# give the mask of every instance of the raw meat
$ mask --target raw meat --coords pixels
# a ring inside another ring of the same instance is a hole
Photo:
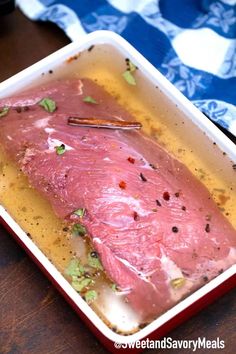
[[[72,212],[80,208],[86,208],[86,213],[81,222],[86,228],[94,248],[98,252],[106,273],[126,294],[127,302],[146,320],[163,313],[182,298],[236,262],[236,232],[220,211],[201,182],[195,178],[187,168],[158,144],[140,132],[74,127],[67,125],[68,116],[111,118],[115,119],[134,120],[117,102],[100,87],[88,79],[57,81],[14,97],[0,100],[0,107],[11,106],[8,114],[0,119],[0,142],[10,157],[14,159],[29,179],[30,184],[42,193],[50,202],[57,215],[72,222],[78,222]],[[49,97],[57,103],[57,110],[53,113],[47,112],[37,104],[44,97]],[[55,146],[65,145],[66,152],[62,155],[56,155]],[[85,103],[82,99],[87,96],[94,97],[99,104]]]

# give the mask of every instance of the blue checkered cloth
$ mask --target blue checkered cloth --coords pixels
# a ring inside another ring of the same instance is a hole
[[[33,20],[52,21],[65,31],[72,41],[77,40],[85,34],[97,30],[110,30],[118,33],[126,39],[136,48],[186,96],[202,111],[215,122],[227,129],[236,136],[236,109],[235,105],[236,99],[236,0],[224,0],[218,1],[208,0],[78,0],[17,0],[18,5],[27,17]]]

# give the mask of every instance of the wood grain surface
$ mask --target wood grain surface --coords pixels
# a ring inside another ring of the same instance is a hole
[[[79,318],[24,252],[4,229],[0,226],[0,354],[88,354],[92,353],[103,354],[108,353],[90,332]],[[67,38],[54,24],[44,23],[33,23],[26,19],[19,11],[15,12],[3,18],[0,17],[0,82],[70,42]],[[196,339],[201,336],[211,340],[217,337],[225,341],[225,349],[216,352],[230,354],[236,353],[236,338],[235,326],[236,308],[236,291],[233,290],[168,335],[175,339]],[[173,350],[166,350],[167,353],[191,353],[190,350]],[[217,351],[200,349],[197,353],[215,352]],[[145,351],[146,352],[161,353],[161,350]]]

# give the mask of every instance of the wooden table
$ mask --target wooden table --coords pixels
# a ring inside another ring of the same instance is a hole
[[[0,226],[0,354],[50,354],[54,353],[73,354],[79,353],[86,354],[94,353],[101,354],[107,353],[78,317],[24,252],[4,229]],[[54,25],[47,23],[33,23],[26,19],[19,11],[0,19],[0,82],[70,42],[68,38]],[[236,291],[232,291],[168,335],[177,339],[196,339],[201,336],[211,340],[217,337],[225,341],[226,347],[222,352],[228,354],[235,352],[236,337],[235,322],[236,305],[235,300]],[[191,353],[187,350],[168,350],[167,353]],[[201,349],[196,353],[205,353],[205,350]],[[161,353],[157,349],[154,353]]]

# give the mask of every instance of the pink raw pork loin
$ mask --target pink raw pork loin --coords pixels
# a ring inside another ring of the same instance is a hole
[[[14,97],[0,100],[0,107],[10,107],[8,113],[0,119],[0,143],[7,153],[19,166],[30,182],[51,204],[55,212],[60,218],[75,222],[73,212],[79,208],[85,208],[86,212],[83,218],[76,221],[81,222],[86,229],[91,243],[99,255],[105,271],[110,279],[117,284],[118,288],[126,292],[126,300],[134,310],[147,320],[162,313],[188,294],[236,262],[236,231],[221,213],[203,184],[193,176],[189,170],[157,143],[140,132],[82,127],[68,125],[68,117],[72,116],[110,119],[135,120],[109,95],[98,85],[87,79],[81,80],[58,80]],[[57,108],[53,113],[47,112],[38,102],[46,97],[55,101]],[[96,99],[97,105],[82,101],[87,95]],[[56,153],[57,146],[63,146],[66,152],[61,155]]]

